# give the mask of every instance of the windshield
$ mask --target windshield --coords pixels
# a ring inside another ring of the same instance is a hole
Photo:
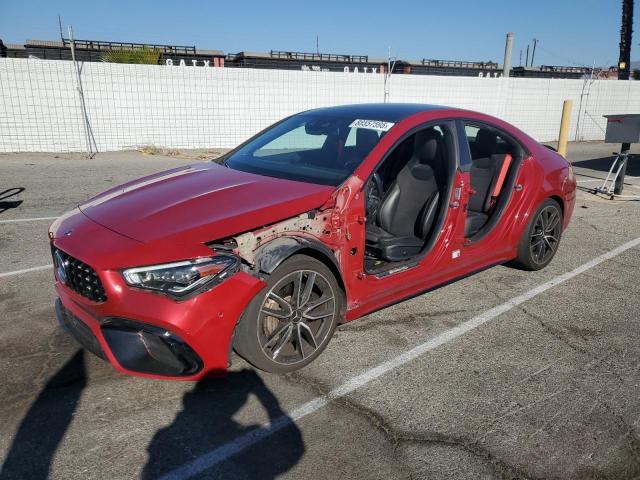
[[[224,164],[233,169],[268,176],[312,183],[337,186],[345,180],[365,158],[386,132],[392,127],[393,123],[364,119],[337,117],[311,113],[295,115],[274,126],[228,156]]]

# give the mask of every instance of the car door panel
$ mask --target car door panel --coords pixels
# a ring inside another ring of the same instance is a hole
[[[515,256],[515,247],[520,237],[527,213],[522,211],[528,189],[523,187],[537,176],[533,170],[534,164],[529,159],[529,155],[514,137],[500,128],[489,123],[461,119],[458,123],[458,128],[461,152],[467,156],[471,165],[474,150],[472,146],[476,136],[469,136],[468,128],[478,134],[487,133],[479,130],[488,130],[496,136],[494,143],[495,148],[488,153],[480,154],[477,150],[475,155],[488,159],[491,155],[510,154],[517,152],[516,159],[512,160],[512,168],[518,168],[515,172],[508,174],[508,179],[503,185],[501,195],[509,195],[500,206],[500,196],[492,210],[489,210],[489,218],[478,234],[465,239],[462,255],[468,258],[469,269],[475,270],[511,259]],[[470,199],[475,192],[471,190],[471,180],[466,185],[466,198]],[[469,201],[465,205],[465,215],[468,215]]]
[[[426,255],[412,263],[401,264],[391,271],[380,274],[365,274],[363,267],[364,255],[357,252],[350,257],[352,276],[351,301],[347,315],[347,319],[355,318],[365,313],[395,302],[399,298],[404,298],[429,289],[455,278],[465,268],[457,262],[459,257],[455,252],[461,250],[464,230],[464,216],[460,207],[460,200],[456,200],[456,189],[464,190],[465,174],[456,172],[453,189],[443,226],[434,245]],[[364,246],[364,203],[361,197],[353,207],[363,215],[356,215],[349,227],[349,231],[358,231]],[[358,263],[360,268],[352,269]]]

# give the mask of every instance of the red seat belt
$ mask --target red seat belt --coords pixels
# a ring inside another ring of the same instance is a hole
[[[499,174],[498,178],[495,185],[494,190],[492,194],[492,198],[498,197],[502,188],[508,170],[511,162],[512,158],[510,154],[506,154],[502,165]]]

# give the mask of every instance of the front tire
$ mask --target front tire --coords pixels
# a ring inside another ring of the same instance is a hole
[[[234,338],[234,348],[239,355],[259,369],[274,373],[285,373],[300,369],[315,359],[326,347],[336,327],[343,308],[343,293],[330,269],[320,261],[304,255],[294,255],[277,268],[266,280],[267,285],[249,304],[237,326]]]
[[[532,271],[539,270],[547,266],[551,261],[555,255],[561,239],[563,220],[562,210],[558,202],[548,197],[540,206],[531,219],[521,238],[518,249],[518,256],[511,262],[514,267]]]

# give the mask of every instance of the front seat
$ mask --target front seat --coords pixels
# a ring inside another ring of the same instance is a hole
[[[407,259],[419,253],[432,230],[436,218],[439,199],[439,190],[431,165],[443,160],[443,141],[441,133],[433,129],[416,133],[413,154],[408,163],[401,169],[378,209],[375,224],[367,226],[366,242],[368,247],[378,250],[383,259],[389,261],[399,261]]]

